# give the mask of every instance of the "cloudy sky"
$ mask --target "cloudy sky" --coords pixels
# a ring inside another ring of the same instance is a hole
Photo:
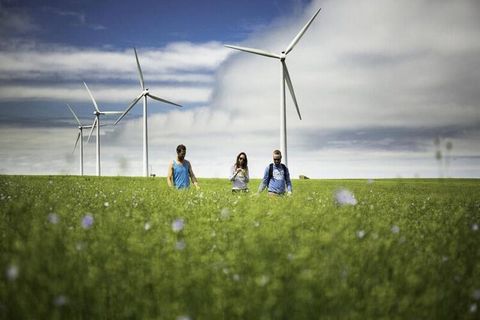
[[[32,1],[0,0],[0,174],[77,174],[79,170],[79,149],[72,152],[78,131],[75,120],[65,105],[70,104],[85,126],[93,122],[93,107],[82,82],[86,80],[102,110],[124,110],[133,98],[141,92],[133,48],[137,49],[147,88],[156,95],[183,105],[181,110],[155,101],[149,102],[149,153],[151,172],[165,177],[168,163],[174,158],[176,146],[181,143],[187,145],[187,155],[198,177],[225,177],[240,150],[247,152],[252,176],[259,177],[271,158],[271,151],[279,147],[280,65],[277,60],[224,48],[224,44],[252,47],[279,54],[320,7],[321,12],[286,60],[303,119],[298,119],[292,100],[287,92],[288,161],[293,177],[303,174],[314,178],[452,177],[480,177],[480,2],[476,0],[382,0],[335,0],[177,1],[172,0],[152,1]],[[103,175],[142,175],[142,109],[139,103],[116,127],[102,127],[101,164]],[[85,146],[84,173],[95,175],[95,136]],[[113,123],[117,118],[105,116],[103,123]]]

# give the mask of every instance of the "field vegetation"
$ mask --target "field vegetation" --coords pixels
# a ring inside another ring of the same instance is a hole
[[[0,176],[0,317],[4,319],[108,318],[173,319],[478,319],[480,314],[480,180],[431,180],[409,179],[381,180],[293,180],[294,193],[291,197],[275,198],[231,193],[229,182],[224,179],[200,179],[201,190],[176,191],[168,189],[165,178],[37,176]],[[250,182],[251,189],[257,189],[259,180]]]

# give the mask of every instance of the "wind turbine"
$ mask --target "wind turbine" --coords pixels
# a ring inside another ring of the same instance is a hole
[[[114,124],[115,125],[122,120],[125,115],[134,107],[139,100],[143,98],[143,172],[144,176],[149,177],[148,164],[148,137],[147,114],[147,97],[162,102],[177,106],[178,107],[182,107],[181,105],[174,103],[162,98],[160,98],[150,93],[148,88],[145,88],[144,80],[137,53],[135,47],[134,50],[140,81],[140,84],[142,91],[130,104],[123,113],[117,120]]]
[[[70,110],[77,122],[79,131],[77,137],[73,151],[74,152],[76,148],[79,141],[80,139],[80,175],[83,176],[83,129],[88,129],[92,127],[90,126],[86,126],[82,125],[82,124],[77,116],[68,103],[67,105],[68,109]]]
[[[89,94],[93,103],[94,108],[94,112],[95,118],[91,127],[91,130],[88,137],[87,144],[89,141],[95,126],[97,130],[96,135],[96,175],[99,176],[101,175],[100,162],[100,115],[110,115],[121,114],[121,111],[100,111],[96,102],[86,83],[84,82],[85,87]]]
[[[286,81],[287,84],[298,114],[300,120],[302,119],[294,91],[292,83],[285,60],[287,55],[294,47],[298,42],[320,11],[321,7],[300,31],[284,51],[282,51],[280,55],[257,49],[228,45],[224,45],[226,47],[259,55],[266,56],[266,57],[279,59],[281,63],[281,79],[280,112],[280,149],[284,158],[284,162],[288,167],[287,147],[286,118],[285,84]]]

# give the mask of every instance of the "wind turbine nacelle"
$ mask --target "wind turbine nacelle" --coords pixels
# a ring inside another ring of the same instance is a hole
[[[280,60],[283,61],[286,59],[286,55],[285,51],[281,51],[283,52],[280,54]]]

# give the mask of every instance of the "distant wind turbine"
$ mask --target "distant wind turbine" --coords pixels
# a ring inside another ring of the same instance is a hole
[[[77,122],[79,131],[77,137],[73,151],[74,152],[76,148],[79,141],[80,141],[80,175],[83,176],[83,129],[89,129],[93,126],[86,126],[82,125],[82,124],[77,116],[68,103],[67,106],[69,110],[70,110]]]
[[[298,115],[301,121],[301,115],[295,95],[291,79],[285,61],[287,55],[294,47],[298,42],[320,11],[322,9],[318,9],[317,11],[305,26],[300,31],[284,51],[282,51],[280,55],[257,49],[236,46],[228,45],[224,45],[226,47],[259,55],[279,59],[281,63],[281,88],[280,111],[280,149],[284,159],[284,163],[288,166],[287,147],[286,113],[285,90],[285,81],[287,84],[291,95],[297,111]]]
[[[87,143],[89,142],[90,138],[95,127],[97,128],[96,137],[96,175],[99,176],[101,175],[100,162],[100,115],[111,115],[122,114],[122,111],[100,111],[96,102],[86,83],[84,82],[85,87],[89,94],[93,103],[94,108],[94,112],[95,118],[91,127],[91,130],[88,137]]]
[[[148,137],[147,114],[147,97],[162,102],[177,106],[178,107],[182,107],[181,105],[171,102],[165,99],[160,98],[154,95],[149,92],[148,88],[145,88],[144,80],[137,53],[135,47],[134,50],[139,75],[140,83],[142,91],[130,104],[123,113],[117,120],[114,124],[115,125],[122,120],[125,115],[134,107],[139,100],[143,98],[143,172],[144,176],[149,177],[148,164]]]

